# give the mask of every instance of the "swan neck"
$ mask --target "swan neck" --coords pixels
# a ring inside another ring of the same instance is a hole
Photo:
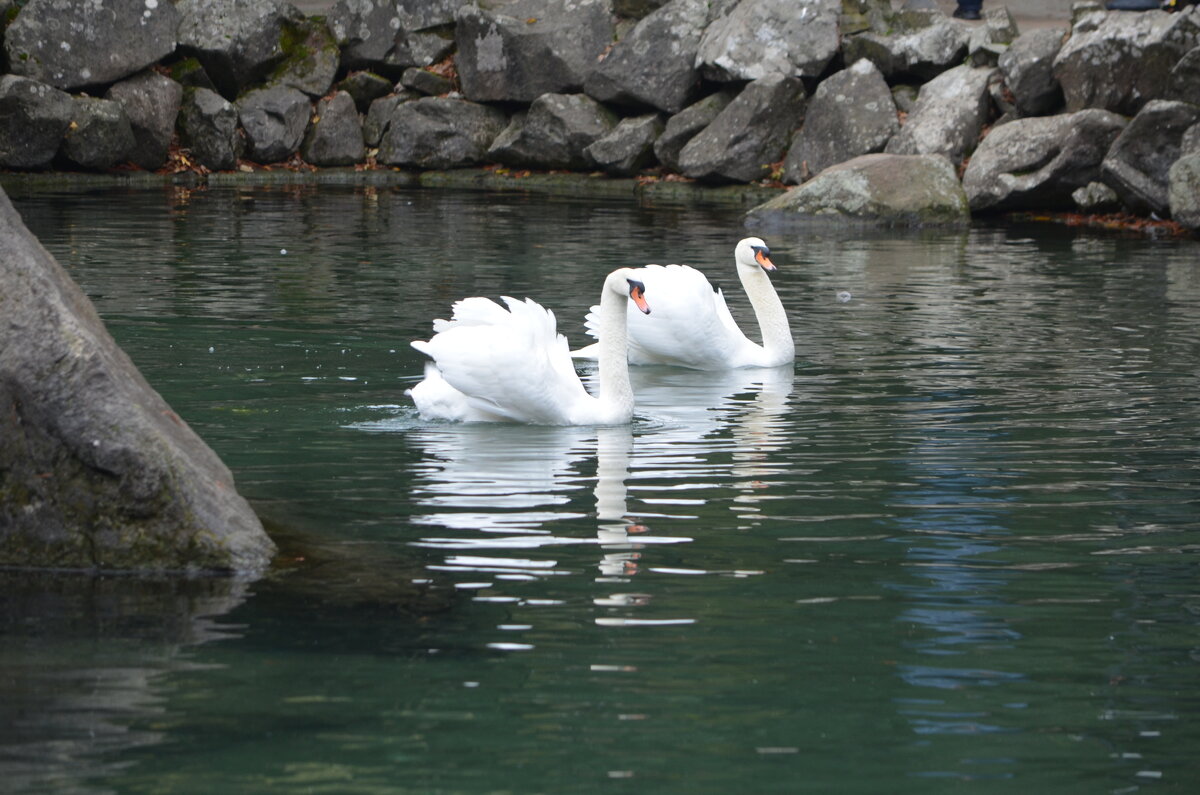
[[[754,311],[759,325],[764,353],[769,360],[783,363],[791,360],[794,355],[794,343],[786,311],[770,279],[765,272],[758,268],[751,270],[738,267],[741,283]]]
[[[599,312],[599,340],[598,344],[599,399],[613,408],[617,414],[617,419],[627,419],[632,414],[633,402],[633,392],[629,375],[627,352],[626,296],[606,286],[601,297]]]

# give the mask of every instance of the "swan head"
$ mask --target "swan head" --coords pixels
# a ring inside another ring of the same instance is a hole
[[[643,282],[635,277],[635,270],[628,268],[622,268],[611,273],[606,280],[606,286],[624,296],[628,296],[643,314],[650,314],[651,310],[645,298],[645,286]]]
[[[756,270],[760,268],[764,271],[769,272],[775,271],[776,267],[770,259],[770,249],[761,238],[750,237],[741,240],[735,250],[735,260],[738,267]]]

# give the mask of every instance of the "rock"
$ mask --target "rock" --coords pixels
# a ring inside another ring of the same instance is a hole
[[[430,97],[402,103],[395,108],[379,146],[378,160],[386,164],[431,169],[463,168],[482,162],[488,155],[489,146],[505,128],[507,121],[505,114],[498,109],[460,99]]]
[[[843,59],[848,63],[853,63],[864,57],[876,64],[890,84],[909,79],[926,81],[961,63],[968,50],[969,28],[935,12],[911,12],[898,15],[895,21],[895,31],[889,35],[871,32],[846,37],[842,43]]]
[[[346,67],[380,72],[397,79],[405,68],[433,64],[448,52],[454,43],[427,29],[451,24],[461,0],[339,0],[330,11],[328,18],[329,26],[342,50],[342,57]]]
[[[735,81],[756,80],[768,75],[795,77],[815,77],[820,76],[839,49],[838,21],[842,6],[841,0],[742,0],[729,14],[713,22],[705,31],[700,43],[696,61],[705,77],[717,81]]]
[[[1180,152],[1181,156],[1191,154],[1200,153],[1200,122],[1188,128],[1184,133],[1180,141]]]
[[[916,107],[896,136],[891,139],[885,151],[894,154],[943,154],[956,162],[974,148],[988,116],[989,106],[988,83],[995,71],[991,68],[979,68],[963,65],[943,73],[921,87]]]
[[[1169,82],[1164,98],[1182,101],[1200,102],[1200,47],[1195,47],[1187,52],[1172,69],[1169,78]]]
[[[632,176],[650,164],[654,160],[653,150],[654,142],[663,131],[664,125],[659,114],[653,113],[641,116],[623,119],[614,129],[585,148],[585,155],[608,174],[620,177]]]
[[[37,169],[49,166],[59,148],[72,119],[73,107],[70,95],[33,79],[5,74],[0,80],[0,165],[6,168]]]
[[[318,100],[315,119],[308,129],[301,146],[301,155],[306,162],[316,166],[349,166],[363,161],[365,157],[365,147],[362,127],[354,101],[346,91],[338,91],[331,97]]]
[[[113,85],[106,94],[106,98],[119,103],[128,119],[134,139],[134,145],[128,158],[141,168],[152,171],[158,169],[166,162],[182,100],[183,88],[180,84],[161,74],[150,70]]]
[[[238,111],[234,106],[214,91],[204,88],[186,88],[179,116],[179,126],[182,142],[190,151],[192,156],[200,165],[212,170],[227,170],[235,168],[242,153],[243,140],[238,132]]]
[[[216,88],[197,58],[188,56],[175,62],[169,67],[169,77],[184,87],[198,87],[216,91]]]
[[[1168,192],[1169,179],[1168,172],[1181,153],[1181,141],[1185,131],[1200,120],[1200,106],[1167,100],[1153,100],[1145,105],[1115,139],[1102,162],[1100,179],[1115,191],[1128,208],[1142,214],[1154,213],[1165,217],[1170,211]]]
[[[173,3],[142,0],[28,0],[4,33],[4,44],[10,71],[67,90],[111,83],[136,73],[175,51],[179,14]]]
[[[63,140],[62,152],[66,158],[83,169],[105,170],[126,161],[134,147],[135,141],[129,120],[120,104],[111,100],[86,97],[73,98],[74,111],[71,125]]]
[[[391,117],[396,107],[403,102],[415,100],[420,96],[406,90],[405,92],[378,98],[371,103],[362,127],[365,144],[370,147],[378,146],[390,124]]]
[[[1169,201],[1172,218],[1185,227],[1193,231],[1200,231],[1200,153],[1184,155],[1173,164],[1169,172]]]
[[[428,96],[438,96],[446,94],[454,90],[454,85],[452,80],[424,69],[414,68],[406,69],[401,78],[401,85],[420,94]]]
[[[228,98],[236,98],[244,88],[261,81],[287,58],[284,37],[295,40],[304,19],[300,12],[283,0],[253,0],[231,3],[226,0],[181,0],[178,4],[181,16],[178,32],[179,48],[182,53],[197,58],[219,91]]]
[[[973,66],[996,66],[1000,57],[1006,52],[1009,46],[1018,37],[1018,29],[1016,21],[1007,7],[1003,6],[993,9],[985,10],[983,14],[984,24],[970,28],[968,40],[968,63]]]
[[[269,84],[295,88],[314,98],[322,97],[328,93],[338,73],[340,64],[340,53],[337,43],[327,25],[318,19],[305,19],[293,25],[289,23],[284,25],[285,40],[284,45],[285,59],[266,77]]]
[[[615,37],[607,0],[515,0],[492,10],[465,4],[456,15],[457,67],[463,94],[472,101],[532,102],[542,95],[579,91],[600,57]]]
[[[367,71],[351,72],[347,77],[338,83],[337,89],[345,91],[351,95],[359,112],[365,113],[376,99],[392,93],[393,89],[393,83],[382,76]]]
[[[891,25],[893,13],[891,0],[843,0],[839,25],[840,31],[843,37],[868,31],[887,33]],[[937,8],[935,3],[932,8]]]
[[[906,84],[901,84],[892,87],[891,91],[893,100],[899,113],[910,114],[915,110],[917,101],[919,94],[919,87]]]
[[[782,229],[812,223],[844,223],[896,227],[955,226],[969,224],[970,215],[967,199],[950,161],[941,155],[896,155],[876,153],[861,156],[826,169],[813,179],[753,209],[748,213],[746,224],[751,229]]]
[[[794,184],[805,180],[828,167],[861,155],[882,151],[888,142],[900,129],[892,93],[882,75],[873,63],[864,59],[826,79],[818,87],[807,106],[804,125],[793,139],[785,163],[783,181]]]
[[[1102,213],[1115,212],[1121,208],[1121,203],[1117,194],[1109,186],[1099,182],[1090,182],[1086,186],[1079,188],[1072,192],[1071,197],[1079,211],[1086,213]]]
[[[612,130],[619,121],[613,113],[586,95],[546,94],[534,101],[526,114],[518,114],[493,142],[486,156],[507,165],[549,169],[586,170],[594,165],[585,152],[585,148]]]
[[[1016,120],[992,130],[975,151],[964,173],[963,182],[972,210],[1071,209],[1073,205],[1072,192],[1099,179],[1101,163],[1109,147],[1126,124],[1122,117],[1106,111],[1091,109],[1070,114]]]
[[[750,82],[720,113],[713,122],[685,145],[679,156],[680,171],[688,177],[710,181],[751,182],[769,176],[772,164],[782,160],[793,132],[803,116],[806,94],[801,80],[775,74]]]
[[[640,21],[612,50],[585,80],[584,91],[601,102],[658,109],[668,113],[677,113],[683,109],[699,87],[699,73],[695,63],[701,37],[707,24],[708,3],[704,0],[673,0]]]
[[[669,2],[669,0],[615,0],[614,11],[620,17],[640,20]]]
[[[1063,35],[1061,30],[1053,28],[1041,28],[1019,36],[999,59],[998,66],[1011,93],[1018,114],[1025,117],[1050,114],[1062,106],[1063,100],[1062,89],[1054,75],[1053,66],[1054,60],[1062,46]]]
[[[246,157],[260,163],[273,163],[285,160],[297,151],[302,141],[312,113],[312,107],[306,95],[296,89],[278,86],[255,90],[242,96],[236,103],[241,124],[246,134],[247,148]]]
[[[90,301],[23,224],[6,196],[0,193],[0,358],[0,566],[120,570],[259,570],[268,565],[275,549],[251,508],[237,493],[229,470],[147,383],[106,330]]]
[[[1068,112],[1089,108],[1100,108],[1130,116],[1135,115],[1147,101],[1166,97],[1171,83],[1171,71],[1185,54],[1200,43],[1200,8],[1191,7],[1179,13],[1169,13],[1158,11],[1108,13],[1095,29],[1086,29],[1087,16],[1077,24],[1055,59],[1052,71],[1062,87]]]
[[[660,164],[673,171],[679,171],[679,155],[686,144],[713,121],[737,95],[731,88],[708,96],[691,105],[668,119],[663,131],[654,143],[654,153]]]

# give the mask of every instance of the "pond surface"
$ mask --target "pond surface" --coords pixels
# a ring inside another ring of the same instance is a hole
[[[9,578],[0,646],[0,772],[11,792],[398,793],[1192,792],[1200,763],[1200,246],[1032,226],[873,237],[843,231],[769,240],[798,349],[794,368],[716,374],[657,368],[635,370],[638,415],[630,428],[566,429],[423,423],[402,392],[420,378],[422,357],[407,345],[464,295],[532,296],[554,310],[574,346],[607,270],[647,262],[692,262],[723,284],[742,327],[755,328],[731,270],[740,213],[722,208],[651,207],[480,193],[327,188],[13,194],[28,224],[79,282],[146,377],[232,467],[241,489],[276,533],[316,552],[285,551],[281,570],[260,581]]]

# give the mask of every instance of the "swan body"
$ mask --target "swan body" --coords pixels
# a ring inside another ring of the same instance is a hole
[[[626,305],[631,301],[643,312],[650,312],[644,298],[645,288],[632,269],[624,268],[607,275],[595,319],[605,340],[599,343],[599,390],[595,397],[585,389],[574,368],[566,338],[557,333],[554,314],[531,299],[502,298],[505,307],[485,297],[470,297],[455,303],[451,320],[435,319],[433,338],[411,342],[412,346],[430,357],[423,380],[408,391],[422,418],[464,422],[513,422],[547,425],[612,425],[629,423],[635,405],[626,361]]]
[[[638,276],[654,299],[654,316],[642,317],[629,308],[628,329],[629,363],[674,365],[702,370],[719,370],[752,367],[775,367],[794,361],[794,344],[786,313],[767,273],[775,270],[768,248],[761,238],[742,239],[734,250],[738,276],[757,317],[763,342],[758,344],[746,337],[733,318],[721,291],[713,288],[703,273],[685,265],[650,265],[637,269]],[[593,307],[584,323],[589,333],[603,343],[604,332],[599,323],[597,307]],[[590,359],[598,357],[599,342],[571,353],[575,358]]]

